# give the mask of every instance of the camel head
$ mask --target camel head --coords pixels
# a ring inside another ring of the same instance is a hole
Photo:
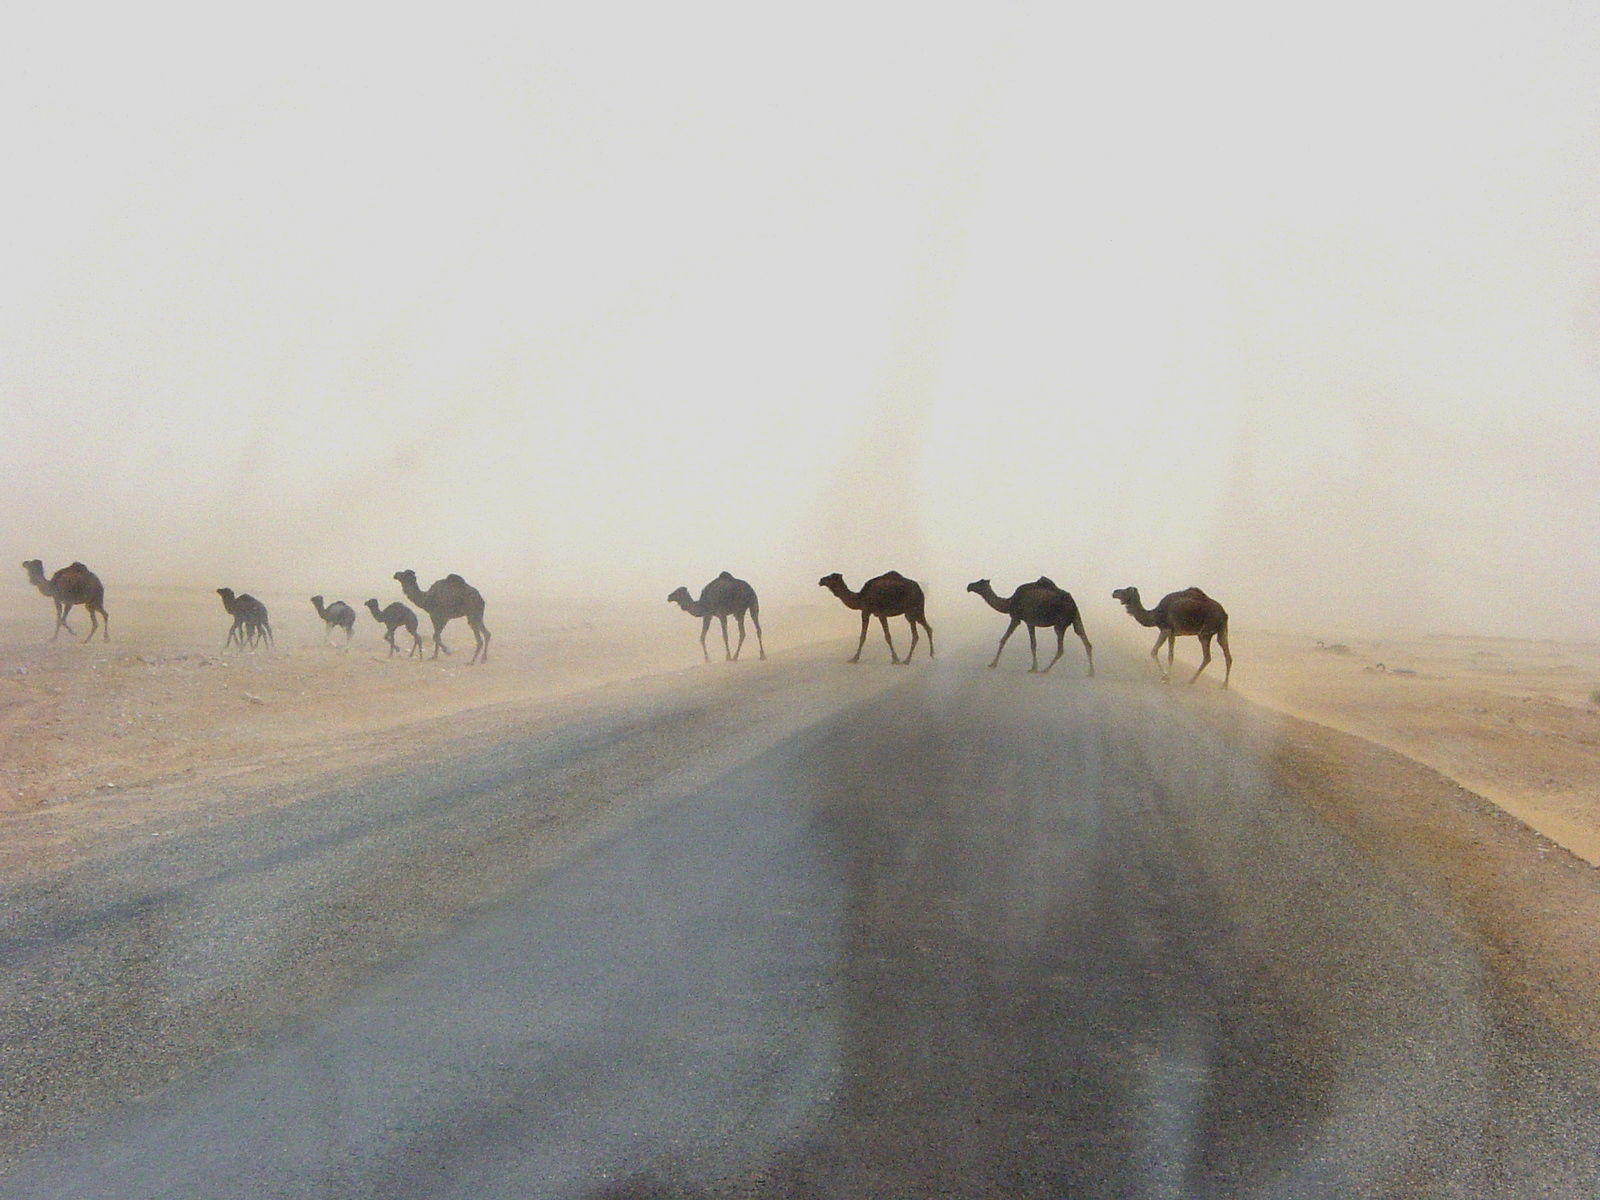
[[[1114,590],[1111,596],[1129,608],[1142,607],[1139,591],[1136,587],[1131,586]]]
[[[819,586],[832,589],[845,587],[843,576],[836,572],[822,577],[819,581]]]
[[[222,587],[215,590],[226,607],[231,611],[235,600],[235,594],[230,588]]]
[[[692,598],[687,588],[680,586],[667,596],[667,603],[673,603],[686,604],[691,602]]]
[[[310,597],[310,601],[319,613],[322,611],[324,598],[321,594]]]
[[[365,603],[368,608],[375,614],[377,614],[381,611],[379,603],[376,599],[369,598]]]
[[[992,590],[990,579],[984,578],[968,584],[966,590],[970,592],[982,595]]]
[[[27,560],[21,564],[31,581],[36,584],[44,580],[42,560]]]
[[[404,569],[394,573],[393,578],[403,584],[408,581],[415,585],[416,579],[416,574],[414,570]]]

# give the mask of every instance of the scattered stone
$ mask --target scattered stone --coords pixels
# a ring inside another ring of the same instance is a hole
[[[250,693],[242,693],[244,699],[249,702],[258,705],[265,705],[267,702],[263,699]]]

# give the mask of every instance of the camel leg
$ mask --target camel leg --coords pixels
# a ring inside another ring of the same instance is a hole
[[[469,627],[474,634],[475,642],[475,649],[472,657],[469,661],[469,666],[478,663],[486,663],[491,635],[486,626],[480,618],[468,617]]]
[[[70,602],[62,602],[59,607],[57,626],[52,637],[52,641],[56,640],[62,628],[66,628],[70,636],[75,636],[75,632],[71,627],[68,621],[68,617],[74,604]]]
[[[1167,665],[1163,677],[1163,682],[1170,682],[1173,665],[1176,641],[1176,634],[1169,634],[1167,641]]]
[[[702,632],[700,636],[700,642],[702,649],[704,661],[709,664],[709,654],[706,648],[706,639],[712,619],[710,615],[706,615],[702,620]]]
[[[724,643],[725,655],[725,661],[732,661],[733,655],[730,646],[728,634],[727,615],[722,613],[718,618]]]
[[[1088,677],[1094,677],[1093,651],[1092,645],[1086,635],[1080,615],[1074,619],[1073,628],[1085,647],[1088,663]]]
[[[738,642],[733,652],[732,657],[732,661],[738,661],[744,643],[746,639],[745,621],[744,612],[735,614],[739,635]]]
[[[911,645],[905,660],[908,665],[918,644],[919,635],[918,628],[914,617],[907,615],[908,625],[911,632]]]
[[[1225,678],[1222,687],[1227,688],[1231,672],[1231,654],[1228,642],[1227,631],[1223,628],[1217,632],[1218,643],[1223,653],[1225,661]]]
[[[436,661],[441,651],[447,655],[451,653],[448,647],[442,643],[442,630],[446,621],[436,616],[429,614],[433,624],[433,636],[434,652],[431,659]]]
[[[1202,662],[1188,682],[1192,685],[1210,662],[1212,657],[1210,645],[1211,639],[1211,634],[1202,634],[1199,638],[1202,650]]]
[[[1037,636],[1036,627],[1030,624],[1027,627],[1030,644],[1031,664],[1029,673],[1039,673],[1037,661]]]
[[[765,661],[764,643],[762,637],[762,632],[759,617],[759,611],[757,606],[753,602],[750,608],[750,616],[753,623],[758,640],[759,658],[761,661]]]
[[[413,638],[413,645],[411,653],[408,657],[413,656],[419,659],[424,658],[424,642],[419,630],[415,629],[410,631]]]
[[[858,663],[867,633],[871,615],[863,610],[861,618],[861,630],[857,650],[854,656],[848,661],[852,663]]]
[[[109,642],[109,614],[102,606],[99,611],[102,622],[102,637],[105,642]]]
[[[99,627],[99,619],[95,609],[91,606],[86,606],[88,612],[91,618],[91,627],[84,640],[85,643],[91,642]]]
[[[1057,638],[1057,649],[1055,655],[1044,669],[1043,673],[1048,673],[1064,655],[1064,638],[1067,626],[1056,626],[1055,630]]]
[[[934,657],[934,647],[933,632],[930,625],[926,621],[924,616],[918,618],[927,635],[928,651],[930,659]]]
[[[1169,635],[1167,631],[1163,630],[1158,634],[1158,639],[1151,651],[1150,655],[1157,666],[1160,671],[1161,667],[1159,653],[1164,643],[1168,641]],[[1163,681],[1165,681],[1165,672],[1163,672]]]
[[[892,665],[902,665],[902,661],[899,657],[893,644],[891,635],[886,616],[880,614],[879,619],[886,641],[891,652],[891,659]]]
[[[1009,639],[1021,623],[1020,619],[1013,617],[1007,629],[1000,640],[996,654],[989,665],[990,669],[995,668],[1000,660],[1005,645]]]

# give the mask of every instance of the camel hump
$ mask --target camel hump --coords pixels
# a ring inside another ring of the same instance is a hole
[[[69,569],[85,570],[87,569],[86,565],[80,561],[75,561],[69,565]]]
[[[1058,588],[1054,581],[1048,577],[1041,575],[1037,581],[1035,581],[1035,586],[1044,586],[1052,588]]]
[[[730,572],[724,570],[716,577],[720,580],[730,580],[734,578]]]
[[[905,577],[897,571],[891,569],[883,574],[881,578],[904,579]]]
[[[452,573],[446,576],[447,581],[459,584],[463,584],[466,582],[463,577],[458,574]]]
[[[1183,594],[1194,597],[1198,599],[1211,599],[1203,590],[1198,587],[1190,586]]]

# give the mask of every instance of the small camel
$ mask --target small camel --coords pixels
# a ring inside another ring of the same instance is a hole
[[[56,640],[62,628],[66,628],[70,636],[76,636],[67,619],[72,607],[82,603],[91,616],[91,628],[84,641],[91,641],[103,618],[104,624],[103,640],[109,641],[109,618],[103,605],[104,589],[101,580],[81,562],[74,562],[46,579],[41,560],[27,560],[22,565],[32,584],[43,594],[52,599],[56,613],[56,622],[51,641]]]
[[[413,640],[413,645],[407,657],[422,657],[422,639],[419,632],[418,617],[410,607],[400,602],[395,602],[380,610],[378,600],[369,598],[366,603],[374,618],[385,626],[385,639],[390,646],[391,658],[397,651],[395,633],[398,628],[406,628]]]
[[[1005,644],[1020,625],[1027,624],[1032,660],[1031,673],[1047,673],[1064,654],[1064,638],[1068,627],[1072,628],[1085,646],[1088,663],[1088,677],[1094,677],[1093,648],[1086,635],[1080,613],[1073,597],[1047,577],[1041,576],[1037,581],[1020,586],[1009,598],[998,597],[987,578],[969,584],[967,590],[977,594],[993,608],[1012,618],[988,667],[995,668],[1000,660]],[[1057,638],[1056,655],[1041,672],[1037,662],[1036,627],[1054,628]]]
[[[486,661],[491,636],[483,620],[485,603],[481,593],[456,573],[434,582],[426,592],[419,590],[415,572],[407,569],[395,572],[393,578],[400,583],[405,597],[429,615],[433,628],[434,660],[440,652],[451,653],[442,641],[441,632],[448,621],[457,617],[465,617],[475,637],[475,651],[468,665]]]
[[[1188,682],[1193,684],[1211,661],[1211,640],[1215,636],[1225,658],[1225,678],[1222,686],[1226,689],[1231,673],[1231,655],[1227,635],[1228,615],[1222,606],[1196,586],[1166,595],[1153,610],[1144,610],[1137,587],[1132,586],[1112,591],[1113,598],[1121,602],[1129,614],[1142,625],[1159,629],[1158,639],[1150,653],[1160,668],[1159,652],[1164,642],[1168,648],[1166,667],[1162,669],[1162,682],[1170,680],[1176,636],[1198,635],[1203,653],[1202,663]]]
[[[352,641],[356,615],[354,609],[343,601],[335,601],[324,608],[324,599],[321,595],[311,596],[311,602],[318,614],[325,624],[325,642],[330,641],[334,628],[342,629],[346,635],[345,648]]]
[[[838,572],[820,578],[819,585],[833,592],[848,608],[861,612],[861,631],[856,652],[849,662],[858,664],[872,616],[878,618],[890,650],[892,663],[896,665],[909,665],[919,639],[918,624],[927,631],[929,656],[934,657],[933,632],[924,615],[925,597],[921,585],[894,570],[867,581],[859,592],[851,592]],[[897,656],[889,630],[888,617],[905,615],[911,628],[911,645],[903,661]]]
[[[706,637],[713,617],[720,621],[725,650],[725,661],[737,661],[746,637],[745,618],[747,610],[756,630],[761,661],[765,659],[757,596],[750,584],[724,571],[704,587],[698,600],[694,600],[684,586],[676,589],[667,597],[668,603],[677,603],[689,614],[702,620],[701,645],[705,661],[711,662],[706,647]],[[728,618],[731,614],[736,620],[739,635],[738,646],[729,651]]]
[[[225,587],[216,589],[226,611],[235,618],[222,648],[224,653],[230,644],[236,643],[241,651],[256,644],[257,639],[270,648],[274,641],[266,606],[249,594],[237,595],[230,589]]]

